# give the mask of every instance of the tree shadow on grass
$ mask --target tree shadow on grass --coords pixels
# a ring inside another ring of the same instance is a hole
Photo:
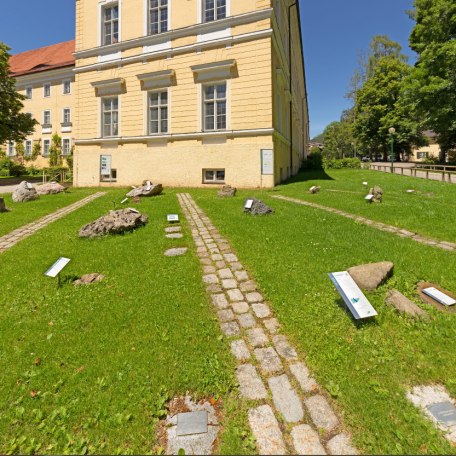
[[[317,170],[305,170],[301,171],[296,175],[291,177],[285,181],[279,184],[277,188],[279,189],[280,187],[292,184],[309,181],[322,181],[335,180],[330,176],[322,169]]]

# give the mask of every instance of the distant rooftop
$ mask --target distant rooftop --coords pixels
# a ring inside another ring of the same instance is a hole
[[[10,74],[14,77],[46,71],[53,69],[63,68],[75,65],[75,60],[73,56],[75,49],[75,40],[59,43],[41,48],[20,53],[10,57]]]

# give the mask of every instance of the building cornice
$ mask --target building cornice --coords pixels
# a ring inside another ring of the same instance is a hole
[[[24,75],[15,77],[16,83],[16,88],[20,88],[31,85],[39,83],[50,82],[55,80],[68,79],[74,79],[74,66],[59,69],[55,69],[32,74]]]
[[[243,137],[266,136],[271,136],[274,132],[274,128],[269,128],[267,129],[230,130],[209,132],[200,132],[176,134],[153,135],[113,137],[114,138],[101,138],[83,139],[75,140],[73,144],[80,145],[97,145],[115,143],[144,143],[183,140],[201,140],[209,138],[216,138],[223,137],[228,138]]]
[[[270,37],[272,36],[273,30],[270,28],[264,30],[212,40],[174,48],[147,53],[143,53],[133,56],[105,62],[100,62],[89,65],[77,67],[73,70],[76,73],[81,73],[98,70],[111,67],[115,67],[138,62],[164,57],[171,57],[179,54],[183,54],[223,45],[228,45]]]
[[[186,27],[173,30],[159,34],[143,36],[138,38],[121,42],[106,46],[101,46],[85,50],[74,52],[75,59],[81,59],[109,54],[137,47],[147,46],[159,44],[163,42],[185,37],[207,33],[221,29],[272,18],[273,8],[268,8],[262,10],[229,17],[215,21],[197,24]]]

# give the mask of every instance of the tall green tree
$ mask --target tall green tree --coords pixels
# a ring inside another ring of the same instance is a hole
[[[405,57],[401,53],[401,46],[382,36],[380,51],[372,52],[377,47],[373,43],[378,41],[378,37],[374,37],[371,49],[372,55],[369,61],[366,79],[361,87],[356,92],[354,110],[354,121],[353,130],[357,143],[371,155],[382,154],[385,160],[389,151],[390,138],[388,131],[392,126],[396,129],[395,146],[396,156],[408,155],[413,147],[425,144],[420,126],[398,102],[402,93],[404,79],[409,75],[412,69],[408,64]],[[390,51],[385,51],[385,46],[390,46]]]
[[[352,129],[352,125],[346,121],[336,121],[329,124],[324,131],[324,144],[323,155],[329,158],[334,158],[338,159],[353,156],[354,146],[354,141]]]
[[[34,131],[34,127],[37,123],[30,115],[21,112],[23,106],[22,102],[25,98],[16,91],[15,84],[15,80],[10,75],[9,58],[10,56],[8,52],[10,48],[0,41],[0,145],[8,141],[15,141],[22,142],[30,134]]]
[[[404,82],[402,105],[419,120],[424,129],[430,129],[437,133],[442,152],[441,157],[442,161],[448,151],[456,149],[456,0],[415,0],[415,8],[410,15],[417,22],[410,36],[410,46],[419,55],[414,68],[410,75]]]

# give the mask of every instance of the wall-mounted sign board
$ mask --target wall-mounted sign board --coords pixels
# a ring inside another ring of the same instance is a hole
[[[111,159],[112,159],[111,155],[101,155],[100,158],[100,175],[102,176],[106,176],[110,177],[111,175]]]
[[[334,285],[353,315],[356,320],[368,318],[378,315],[376,311],[372,306],[353,279],[347,271],[343,271],[328,274]]]
[[[244,208],[247,209],[251,209],[253,205],[253,199],[248,199],[245,204]]]
[[[67,258],[63,257],[60,257],[45,273],[45,275],[49,277],[54,278],[58,275],[71,260]]]
[[[179,222],[179,216],[176,214],[168,214],[167,217],[167,221],[171,223],[175,222]]]
[[[274,159],[273,150],[271,149],[262,149],[261,152],[261,171],[262,175],[273,175],[274,173]]]
[[[431,288],[426,288],[422,290],[425,294],[435,300],[441,304],[448,306],[452,306],[452,305],[456,304],[456,300],[445,294],[439,290],[433,287],[429,287]]]

